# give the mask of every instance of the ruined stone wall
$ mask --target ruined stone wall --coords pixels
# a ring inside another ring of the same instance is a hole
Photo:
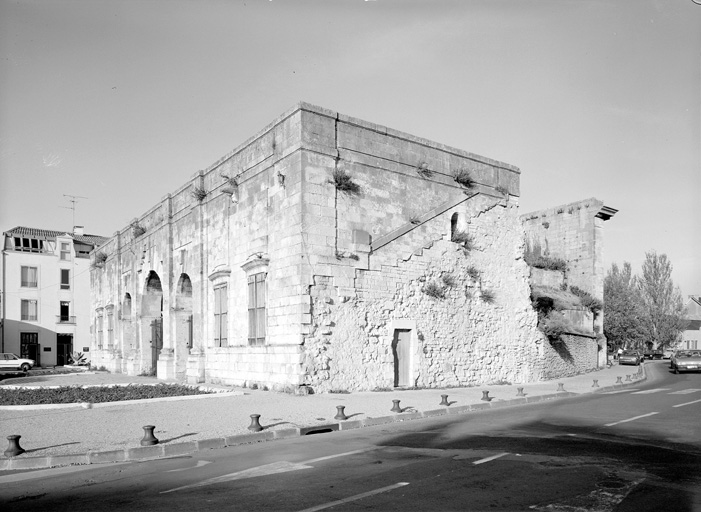
[[[546,341],[543,345],[543,361],[544,367],[543,378],[548,379],[554,379],[560,377],[572,376],[596,369],[600,352],[600,348],[595,338],[570,334],[563,335],[561,341],[553,342]]]

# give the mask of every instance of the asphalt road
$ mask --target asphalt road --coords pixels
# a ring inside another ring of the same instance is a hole
[[[0,500],[2,511],[93,510],[238,510],[253,511],[372,510],[414,510],[659,511],[701,511],[701,374],[669,374],[667,361],[648,363],[649,380],[644,385],[614,392],[428,420],[417,421],[202,452],[192,456],[142,462],[3,473],[0,477]]]

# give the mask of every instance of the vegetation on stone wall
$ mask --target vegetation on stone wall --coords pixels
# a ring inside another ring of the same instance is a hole
[[[337,190],[349,194],[358,194],[360,191],[360,186],[352,180],[352,178],[348,172],[343,169],[337,169],[332,170],[332,176],[329,182],[333,184]]]
[[[203,187],[198,187],[198,186],[193,188],[192,193],[193,198],[199,202],[201,202],[207,197],[208,193]]]
[[[559,340],[562,335],[568,333],[593,335],[591,331],[583,331],[564,316],[562,311],[567,310],[575,310],[584,307],[580,297],[569,291],[545,286],[536,286],[531,286],[531,300],[533,308],[538,312],[538,327],[551,341]]]
[[[460,245],[466,250],[468,251],[472,249],[474,245],[474,242],[472,238],[467,232],[461,231],[455,231],[451,237],[451,241]]]
[[[106,262],[108,257],[106,253],[102,251],[100,251],[95,254],[95,258],[93,267],[96,268],[103,268]]]
[[[527,264],[532,267],[547,270],[567,271],[567,263],[564,259],[551,257],[545,252],[537,241],[527,241],[524,255],[524,259]]]
[[[431,297],[440,299],[445,298],[446,292],[446,288],[437,282],[433,280],[426,282],[422,289],[422,292]]]
[[[475,182],[470,173],[466,168],[460,168],[452,172],[454,181],[464,187],[469,189],[475,186]]]
[[[496,299],[496,297],[493,291],[488,289],[482,289],[480,292],[480,297],[482,301],[488,304],[493,304]]]
[[[134,222],[131,226],[133,235],[134,238],[138,238],[146,232],[146,229],[139,224],[138,222]]]
[[[580,299],[582,305],[590,310],[595,316],[599,314],[603,308],[603,303],[598,299],[594,297],[586,291],[578,287],[574,286],[570,286],[569,291],[575,295]]]
[[[429,167],[427,162],[423,161],[424,162],[420,162],[416,169],[417,174],[422,178],[424,179],[428,179],[432,177],[434,173]]]

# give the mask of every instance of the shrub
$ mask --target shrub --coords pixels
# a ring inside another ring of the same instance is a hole
[[[475,267],[473,266],[469,266],[466,270],[466,275],[472,279],[478,279],[480,275],[480,274],[479,270]]]
[[[552,311],[547,315],[542,317],[538,324],[538,326],[542,332],[546,335],[549,340],[559,340],[563,334],[570,332],[574,332],[575,330],[574,326],[565,318],[563,314],[556,311]]]
[[[194,187],[192,194],[193,198],[199,202],[201,202],[205,199],[208,194],[208,193],[204,188],[200,187]]]
[[[74,365],[85,366],[88,364],[86,360],[86,356],[83,353],[75,351],[77,352],[72,352],[69,357],[70,359],[70,364]]]
[[[462,245],[464,249],[470,251],[473,247],[473,240],[471,236],[467,233],[462,231],[455,231],[452,236],[451,239],[452,242]]]
[[[474,187],[475,183],[468,170],[463,168],[459,168],[453,172],[453,178],[457,183],[466,188],[470,188]]]
[[[133,237],[136,238],[140,237],[142,235],[146,232],[146,229],[139,224],[138,222],[134,222],[131,226],[133,231]]]
[[[95,266],[100,267],[104,266],[108,258],[107,254],[103,251],[99,251],[95,256]]]
[[[341,169],[334,169],[332,173],[332,178],[328,181],[333,184],[337,190],[350,194],[358,194],[360,191],[360,187],[354,182],[349,174],[345,170]]]
[[[445,298],[445,289],[435,281],[431,281],[426,283],[422,289],[423,293],[431,297],[440,299]]]
[[[495,295],[493,291],[487,289],[483,289],[480,293],[480,297],[482,301],[488,304],[492,304],[495,300]]]
[[[570,292],[577,296],[580,300],[583,306],[589,309],[594,315],[598,315],[598,314],[603,308],[603,303],[598,299],[594,297],[589,293],[575,286],[570,286]]]
[[[567,271],[567,263],[565,260],[558,258],[554,258],[546,256],[538,256],[532,258],[526,257],[525,260],[528,265],[532,267],[537,268],[548,270]]]
[[[454,276],[449,273],[445,273],[441,275],[441,280],[443,284],[447,287],[451,287],[455,286],[456,282]]]
[[[427,162],[424,161],[419,164],[416,169],[417,174],[423,179],[427,179],[432,177],[434,173],[429,167],[427,163]]]
[[[8,389],[0,389],[0,405],[32,405],[37,404],[96,403],[146,399],[153,398],[207,394],[212,393],[195,388],[178,384],[163,384],[153,385],[135,385],[85,388],[73,386],[64,386],[56,388]]]
[[[505,186],[500,185],[494,188],[498,192],[499,192],[505,196],[509,195],[509,191],[508,190]]]

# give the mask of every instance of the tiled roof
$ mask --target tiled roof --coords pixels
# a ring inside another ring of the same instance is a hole
[[[5,232],[4,234],[8,236],[25,236],[43,239],[53,239],[59,236],[67,235],[71,237],[76,241],[96,246],[100,245],[109,239],[98,235],[92,235],[88,234],[84,235],[73,235],[72,233],[65,231],[57,231],[19,226]]]

